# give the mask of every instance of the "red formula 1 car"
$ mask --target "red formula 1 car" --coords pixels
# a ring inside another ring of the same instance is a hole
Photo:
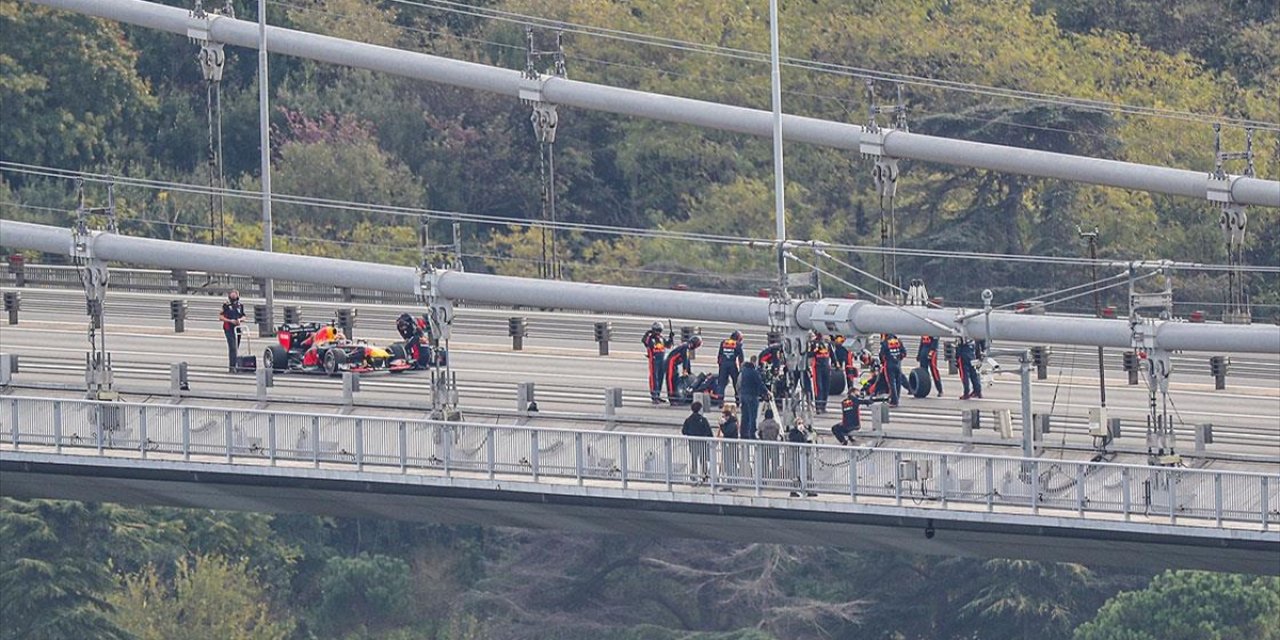
[[[277,330],[278,344],[270,345],[264,352],[264,366],[269,366],[277,373],[291,372],[335,375],[345,372],[365,373],[376,371],[400,372],[409,370],[415,367],[406,359],[402,344],[385,349],[371,345],[364,341],[354,341],[347,338],[334,325],[308,322],[282,325]]]

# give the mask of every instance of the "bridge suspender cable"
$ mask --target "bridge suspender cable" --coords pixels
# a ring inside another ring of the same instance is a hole
[[[275,27],[267,27],[267,46],[271,52],[521,98],[532,95],[550,103],[742,133],[767,138],[773,135],[772,113],[766,111],[546,76],[527,78],[518,71]],[[859,151],[864,143],[879,145],[887,156],[1016,174],[1065,180],[1208,200],[1210,190],[1227,195],[1233,204],[1280,208],[1280,182],[1243,176],[1228,176],[1219,180],[1203,172],[1034,150],[895,131],[876,136],[858,125],[784,114],[782,127],[785,140]],[[228,17],[192,18],[187,10],[136,0],[26,0],[33,3],[183,35],[194,29],[208,32],[210,40],[250,48],[258,47],[257,24]]]

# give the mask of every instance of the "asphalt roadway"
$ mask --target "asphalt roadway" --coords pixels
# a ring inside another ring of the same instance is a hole
[[[449,351],[459,384],[460,408],[472,419],[480,415],[499,421],[529,421],[516,413],[516,385],[534,381],[540,414],[533,424],[671,432],[678,429],[687,409],[650,405],[646,384],[646,364],[639,337],[655,319],[531,310],[458,308]],[[112,357],[117,387],[130,401],[169,398],[169,364],[180,361],[189,362],[192,402],[252,404],[256,383],[252,375],[227,373],[225,343],[216,317],[220,299],[187,295],[190,311],[185,333],[177,334],[169,317],[169,295],[110,292],[106,306],[106,346]],[[1280,359],[1272,355],[1233,355],[1226,391],[1214,391],[1206,354],[1176,354],[1170,397],[1180,453],[1191,454],[1194,425],[1213,423],[1214,439],[1196,465],[1243,463],[1260,470],[1280,471]],[[89,347],[83,296],[79,291],[23,288],[19,325],[0,324],[0,352],[19,355],[20,367],[9,394],[70,396],[83,393],[85,353]],[[981,400],[960,401],[960,379],[944,374],[945,397],[905,398],[884,429],[893,446],[962,447],[960,410],[974,407],[984,412],[982,428],[969,447],[1018,450],[1019,387],[1016,362],[1007,361]],[[1096,349],[1053,345],[1047,379],[1033,382],[1033,412],[1051,414],[1052,431],[1044,436],[1045,449],[1088,457],[1095,443],[1087,432],[1087,412],[1099,402]],[[1148,399],[1145,383],[1130,387],[1120,365],[1120,351],[1106,352],[1109,416],[1122,418],[1122,436],[1111,448],[1133,458],[1143,452]],[[364,376],[355,402],[363,408],[407,415],[421,415],[429,402],[429,376],[423,372]],[[300,302],[304,320],[328,320],[337,306],[357,307],[356,336],[382,346],[398,340],[392,319],[408,307]],[[308,404],[307,410],[341,403],[341,380],[322,376],[278,374],[269,396],[278,404]],[[734,327],[673,320],[677,336],[682,326],[699,324],[707,345],[694,361],[695,370],[714,372],[714,348]],[[1008,408],[1014,413],[1014,439],[1000,440],[986,411]],[[513,351],[506,320],[516,315],[528,317],[529,332],[522,351]],[[592,324],[608,320],[614,328],[610,356],[598,356]],[[623,388],[623,403],[614,421],[603,421],[604,388]],[[762,326],[744,328],[749,355],[765,345]],[[829,414],[817,423],[823,433],[838,419],[838,399],[831,398]],[[259,356],[272,338],[253,338],[246,349]],[[909,359],[914,355],[915,339],[908,338]]]

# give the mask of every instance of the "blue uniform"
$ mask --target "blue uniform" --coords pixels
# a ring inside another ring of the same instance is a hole
[[[973,397],[982,398],[981,381],[976,369],[976,362],[978,357],[978,347],[972,340],[962,339],[959,343],[956,350],[957,362],[964,392],[962,399]]]
[[[676,385],[680,374],[687,375],[691,374],[691,367],[689,361],[689,353],[696,348],[689,342],[685,342],[668,351],[666,357],[666,378],[668,401],[679,400]]]
[[[937,391],[937,395],[941,397],[942,391],[942,382],[939,370],[937,366],[938,338],[931,336],[921,336],[920,343],[917,354],[917,361],[921,367],[930,373],[934,385]]]
[[[848,395],[841,401],[841,422],[832,427],[832,433],[841,444],[847,444],[849,436],[855,431],[860,430],[860,406],[872,404],[872,399],[854,395]]]
[[[818,412],[825,412],[827,400],[831,366],[831,348],[829,343],[820,337],[809,341],[808,345],[807,354],[811,361],[811,367],[810,372],[814,403]]]
[[[882,370],[886,379],[890,396],[890,406],[896,406],[899,402],[899,391],[902,384],[901,361],[906,355],[906,350],[900,339],[895,335],[889,334],[881,341],[880,354]]]
[[[756,439],[757,421],[759,410],[759,404],[766,391],[765,384],[759,372],[758,367],[748,362],[743,365],[741,376],[741,383],[738,390],[738,401],[741,411],[741,434],[743,439]]]
[[[741,340],[731,337],[721,342],[717,355],[718,373],[716,388],[717,395],[723,400],[728,383],[732,381],[735,388],[735,396],[738,396],[738,379],[742,363],[745,359]]]
[[[664,337],[661,329],[652,329],[645,333],[642,339],[642,343],[645,347],[649,366],[649,388],[652,398],[655,402],[659,399],[666,370],[666,353],[670,345],[669,341]]]

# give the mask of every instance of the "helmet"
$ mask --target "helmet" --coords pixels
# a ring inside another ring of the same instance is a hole
[[[734,330],[731,335],[730,338],[736,340],[742,340],[742,334],[740,331]]]
[[[662,323],[656,321],[651,325],[651,329],[656,331],[660,331],[664,328],[663,327]]]
[[[833,336],[833,341],[837,344],[843,344],[845,341],[845,337],[842,335],[838,335]]]
[[[702,340],[700,336],[695,335],[690,338],[689,343],[692,348],[696,349],[702,345]]]
[[[863,365],[867,365],[871,364],[872,360],[872,356],[869,351],[864,349],[860,354],[860,360]]]

